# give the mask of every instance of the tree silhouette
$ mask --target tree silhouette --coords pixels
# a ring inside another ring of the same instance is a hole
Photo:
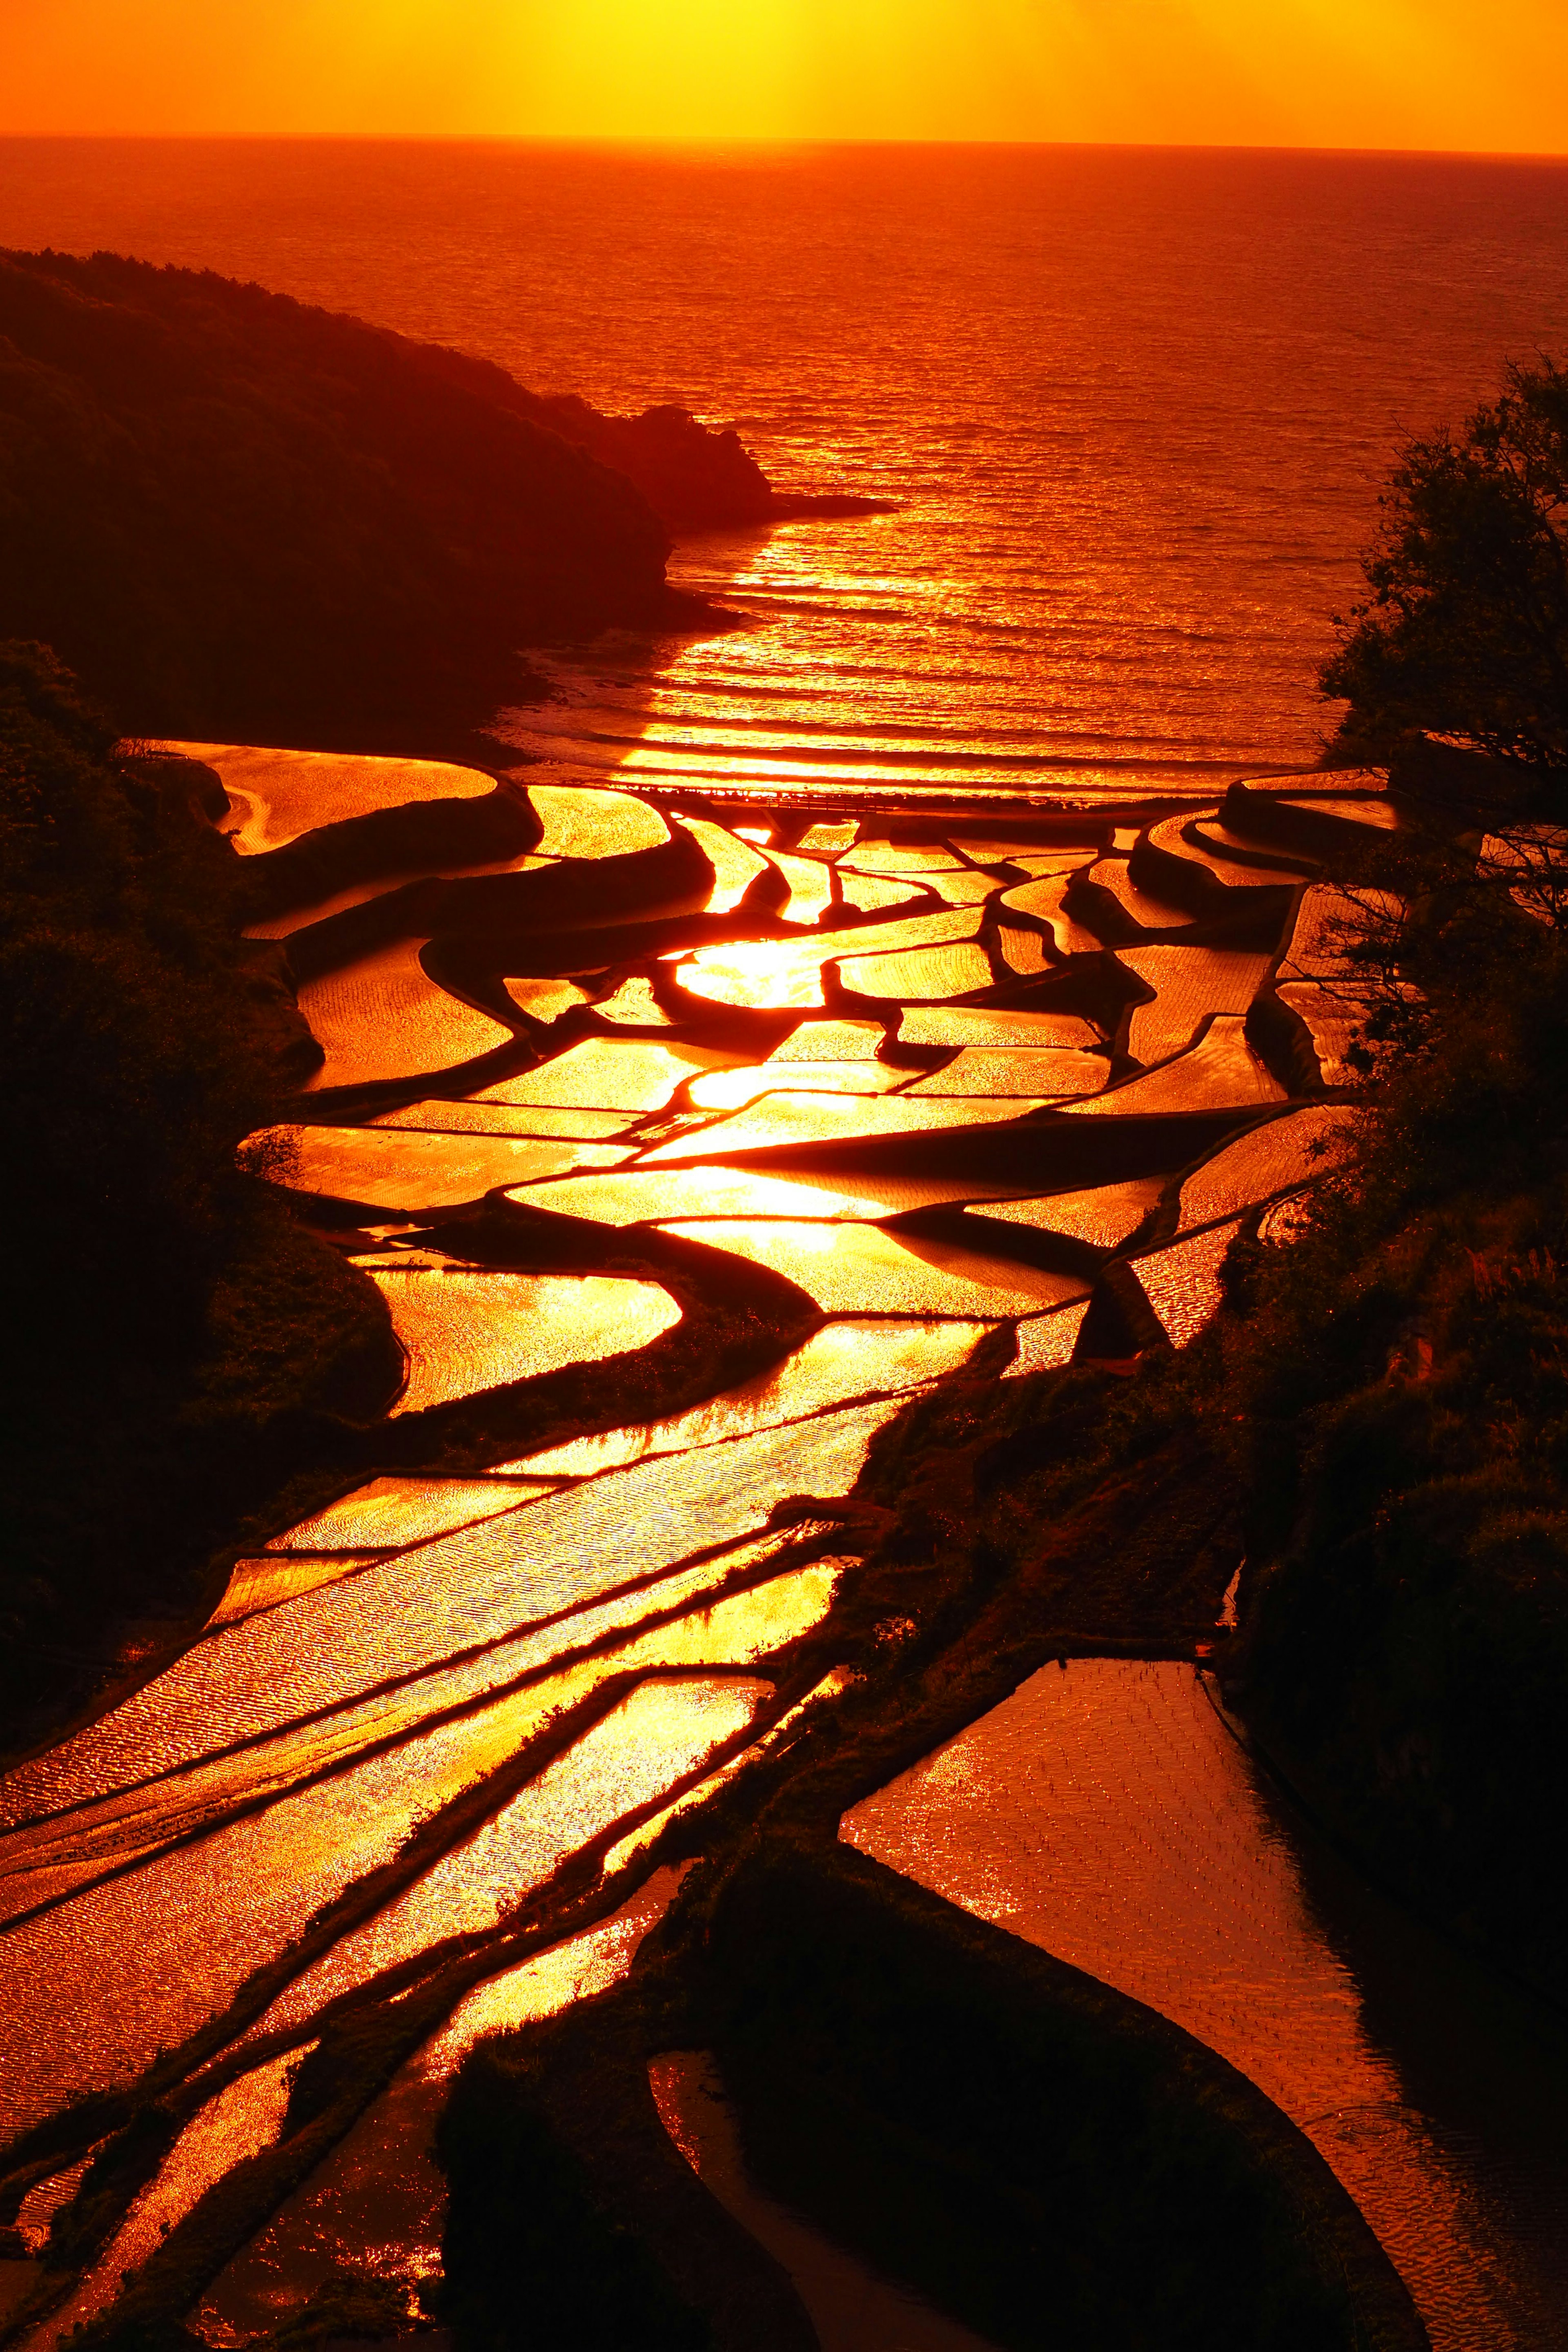
[[[1568,373],[1545,358],[1533,367],[1511,366],[1502,397],[1477,410],[1458,437],[1447,431],[1411,443],[1384,498],[1382,527],[1363,567],[1371,594],[1348,616],[1340,647],[1321,672],[1324,694],[1349,701],[1342,742],[1384,754],[1415,730],[1458,738],[1481,752],[1538,769],[1568,768]],[[1538,813],[1554,798],[1546,778],[1521,778]]]

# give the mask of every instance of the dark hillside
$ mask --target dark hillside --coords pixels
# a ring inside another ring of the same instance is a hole
[[[1568,1892],[1557,1858],[1568,1801],[1563,1718],[1568,1690],[1568,1308],[1563,1281],[1568,1219],[1568,1133],[1561,1082],[1568,1053],[1568,930],[1503,870],[1477,869],[1473,846],[1483,819],[1455,842],[1458,776],[1448,770],[1438,822],[1377,862],[1376,877],[1411,905],[1389,976],[1420,996],[1389,994],[1380,1020],[1384,1049],[1364,1088],[1356,1151],[1289,1250],[1246,1244],[1233,1254],[1231,1311],[1220,1320],[1212,1398],[1254,1496],[1240,1642],[1229,1670],[1236,1700],[1314,1806],[1393,1885],[1561,1999],[1568,1986]],[[1492,790],[1489,764],[1473,762],[1478,789]]]
[[[402,1363],[382,1298],[369,1279],[294,1223],[272,1188],[235,1170],[236,1147],[297,1083],[314,1051],[289,992],[232,926],[238,860],[190,804],[195,763],[127,760],[42,648],[0,644],[0,1045],[5,1076],[0,1151],[0,1220],[6,1236],[5,1412],[0,1418],[0,1482],[7,1514],[0,1590],[0,1747],[14,1751],[121,1663],[177,1633],[197,1598],[208,1552],[291,1469],[294,1450],[279,1434],[338,1414],[370,1416],[395,1388]]]
[[[632,483],[560,436],[547,404],[533,401],[500,371],[209,273],[156,268],[121,257],[0,254],[0,635],[49,642],[128,731],[397,745],[463,719],[477,722],[520,684],[519,646],[617,625],[669,624],[679,609],[664,583],[666,530]]]

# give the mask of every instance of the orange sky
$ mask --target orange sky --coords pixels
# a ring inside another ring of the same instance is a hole
[[[1568,0],[0,0],[0,131],[14,132],[426,132],[603,138],[956,138],[1394,147],[1568,152]]]

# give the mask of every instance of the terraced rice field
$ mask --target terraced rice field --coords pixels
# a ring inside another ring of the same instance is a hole
[[[0,1783],[0,2128],[24,2168],[12,2294],[31,2296],[28,2352],[112,2305],[124,2271],[158,2263],[245,2158],[291,2147],[287,2073],[335,2021],[408,2016],[412,2038],[390,2083],[192,2289],[188,2325],[216,2348],[259,2336],[366,2246],[414,2298],[437,2269],[441,2197],[428,2133],[457,2055],[482,2031],[552,2010],[623,1971],[674,1885],[646,1858],[654,1832],[839,1687],[808,1644],[858,1571],[852,1494],[878,1432],[990,1345],[1000,1378],[1066,1363],[1094,1327],[1090,1303],[1114,1266],[1178,1348],[1213,1315],[1230,1240],[1310,1184],[1352,1111],[1334,1095],[1346,1042],[1312,997],[1337,978],[1310,859],[1270,865],[1236,809],[936,806],[866,824],[841,806],[703,803],[547,782],[531,785],[536,847],[481,884],[564,894],[484,904],[483,928],[389,936],[308,978],[300,1000],[325,1050],[275,1164],[384,1291],[409,1369],[395,1416],[463,1432],[460,1470],[388,1470],[252,1546],[199,1639],[152,1682]],[[1047,1763],[1068,1733],[1004,1713],[852,1817],[858,1841],[1179,2016],[1297,2112],[1317,2075],[1285,2070],[1270,2017],[1203,1990],[1250,1968],[1261,1913],[1215,1901],[1197,1942],[1155,1948],[1148,1887],[1172,1888],[1193,1819],[1218,1811],[1224,1857],[1204,1867],[1265,1888],[1289,1965],[1315,1969],[1350,2073],[1376,2067],[1356,2021],[1357,1963],[1322,1958],[1267,1811],[1203,1705],[1156,1669],[1160,1751],[1100,1706],[1093,1769],[1142,1775],[1110,1833],[1077,1795],[1062,1824]],[[492,789],[489,777],[424,764],[195,746],[225,779],[242,854],[258,859],[323,822]],[[153,2090],[175,2121],[171,2147],[79,2279],[37,2269],[48,2226],[100,2135],[81,2098]],[[1426,2223],[1380,2204],[1363,2135],[1312,2126],[1452,2347],[1532,2341],[1475,2330],[1485,2301],[1434,2284],[1433,2231],[1458,2230],[1466,2154],[1449,2148]],[[721,2105],[677,2072],[661,2087],[670,2128],[747,2216]],[[749,1368],[692,1397],[700,1349],[729,1315],[744,1332]],[[579,1424],[527,1443],[532,1400],[576,1379]],[[1422,2182],[1420,2088],[1376,2080]],[[822,2305],[826,2342],[850,2293],[841,2277]],[[1002,1757],[1019,1782],[1004,1802],[988,1785]]]

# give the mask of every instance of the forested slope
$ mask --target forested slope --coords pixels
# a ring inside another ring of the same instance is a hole
[[[665,411],[642,423],[603,419],[579,403],[538,401],[496,368],[207,273],[156,268],[115,256],[0,254],[0,635],[49,643],[128,731],[413,748],[528,689],[520,647],[618,625],[670,627],[693,614],[664,584],[668,530],[642,493],[605,457],[651,472],[675,516],[761,512],[767,483],[736,442]]]
[[[292,1221],[271,1187],[235,1169],[235,1150],[311,1067],[317,1052],[268,957],[235,932],[240,862],[189,801],[199,767],[117,757],[112,733],[42,649],[12,644],[0,646],[0,1036],[6,1078],[0,1157],[0,1216],[7,1238],[5,1404],[0,1433],[7,1528],[0,1581],[0,1715],[7,1749],[26,1742],[37,1704],[87,1694],[125,1644],[151,1646],[189,1615],[207,1551],[301,1452],[300,1416],[374,1412],[396,1388],[402,1360],[374,1285]]]

